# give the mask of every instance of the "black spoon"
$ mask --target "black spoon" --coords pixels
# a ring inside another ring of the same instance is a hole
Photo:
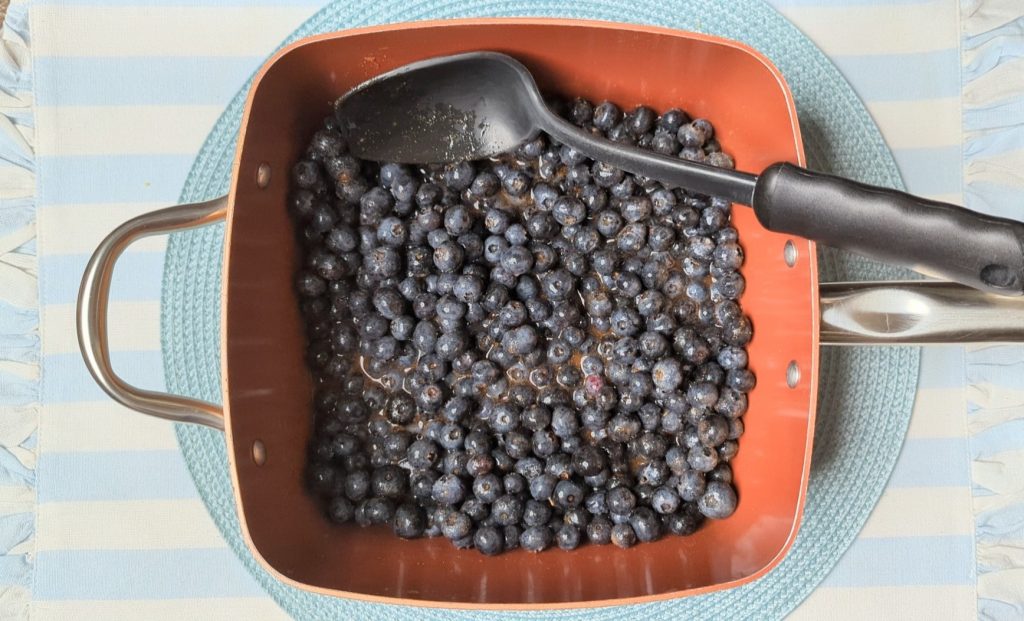
[[[434,163],[491,157],[509,151],[543,131],[593,159],[688,190],[752,206],[759,221],[766,229],[792,234],[993,293],[1008,295],[1024,295],[1024,224],[973,212],[960,206],[932,201],[894,190],[871,186],[816,172],[787,163],[773,164],[759,175],[718,168],[627,146],[591,135],[552,113],[543,99],[530,72],[514,58],[496,52],[478,52],[436,58],[406,65],[359,85],[337,102],[336,114],[346,123],[352,154],[370,160],[407,163]]]

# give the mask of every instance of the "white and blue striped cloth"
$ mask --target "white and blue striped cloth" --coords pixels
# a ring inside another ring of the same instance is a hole
[[[196,151],[225,104],[278,43],[319,6],[314,0],[39,0],[14,2],[0,44],[0,446],[0,602],[0,618],[48,621],[71,619],[282,619],[285,615],[256,585],[220,538],[188,475],[171,426],[113,405],[88,376],[78,352],[73,316],[80,275],[93,248],[118,222],[175,202]],[[889,486],[863,532],[825,582],[792,616],[799,619],[1024,619],[1024,351],[1017,347],[959,348],[931,348],[923,355],[920,388],[909,436]],[[1015,0],[775,0],[771,1],[825,50],[862,96],[893,150],[910,191],[1024,219],[1024,6]],[[150,238],[126,251],[113,280],[110,328],[115,369],[131,382],[156,389],[163,385],[159,338],[159,298],[165,240]]]

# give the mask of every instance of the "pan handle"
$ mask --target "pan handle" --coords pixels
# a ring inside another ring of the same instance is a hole
[[[224,220],[228,203],[226,195],[206,202],[176,206],[144,214],[126,222],[109,234],[96,249],[85,270],[79,294],[76,317],[79,343],[86,366],[96,381],[115,401],[140,412],[176,422],[196,423],[224,430],[223,409],[218,405],[185,397],[140,389],[127,383],[114,372],[111,364],[107,328],[107,322],[110,282],[115,263],[123,251],[132,243],[140,238],[208,224]]]
[[[938,281],[909,281],[905,282],[867,282],[823,283],[820,288],[820,307],[821,317],[820,342],[824,345],[897,345],[1024,342],[1024,298],[1003,296],[984,292],[958,284]]]

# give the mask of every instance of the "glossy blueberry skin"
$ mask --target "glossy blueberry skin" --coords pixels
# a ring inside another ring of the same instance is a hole
[[[625,486],[619,486],[607,491],[606,496],[606,500],[609,512],[613,514],[627,515],[633,510],[636,505],[636,495]]]
[[[519,497],[507,494],[498,498],[492,505],[491,514],[497,524],[504,526],[508,526],[518,523],[522,518],[524,506],[522,501]]]
[[[612,533],[613,525],[611,521],[602,516],[597,516],[588,523],[586,530],[587,540],[591,543],[600,545],[610,543],[612,538]]]
[[[689,451],[687,460],[690,467],[699,472],[705,473],[710,471],[717,465],[719,460],[718,455],[714,448],[709,447],[702,445],[692,447]]]
[[[674,513],[680,505],[681,500],[676,491],[668,487],[660,487],[655,490],[651,505],[653,509],[659,514],[666,515]]]
[[[500,554],[505,549],[505,538],[504,533],[495,527],[491,526],[481,526],[473,533],[473,543],[475,548],[480,552],[489,556]]]
[[[545,473],[532,477],[528,478],[528,486],[530,495],[534,500],[541,501],[546,501],[553,496],[558,480],[554,475]]]
[[[524,525],[528,527],[540,526],[548,523],[552,515],[551,505],[546,502],[541,502],[531,499],[525,503],[523,519]]]
[[[712,481],[707,484],[705,492],[698,501],[698,508],[704,516],[714,519],[725,519],[735,512],[737,505],[737,496],[735,490],[730,483],[719,481]]]
[[[637,543],[637,536],[635,532],[628,522],[617,523],[612,526],[610,536],[610,542],[620,548],[626,549],[631,547]]]
[[[354,518],[355,507],[349,499],[343,496],[338,496],[331,500],[328,506],[328,515],[331,520],[336,523],[345,523],[350,521]]]
[[[393,529],[396,535],[403,538],[417,538],[422,536],[426,526],[426,519],[424,511],[419,507],[411,503],[403,503],[396,508],[393,518]]]
[[[552,543],[552,534],[550,528],[545,526],[530,527],[525,529],[520,536],[519,543],[522,548],[530,552],[539,552],[549,547]]]
[[[657,514],[648,507],[639,507],[629,516],[629,523],[639,542],[650,542],[659,539],[661,535],[661,522],[658,518]]]
[[[459,477],[451,474],[445,474],[438,478],[438,480],[434,483],[432,496],[435,501],[444,505],[453,505],[460,502],[464,499],[466,492],[465,485]]]
[[[574,550],[579,546],[582,540],[582,536],[578,527],[568,524],[564,524],[555,532],[555,540],[558,547],[563,550]]]
[[[585,490],[581,484],[572,480],[560,480],[555,486],[553,497],[556,504],[564,509],[578,506],[584,501],[585,495]]]

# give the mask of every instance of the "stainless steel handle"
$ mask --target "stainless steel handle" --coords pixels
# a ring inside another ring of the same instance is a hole
[[[96,381],[115,401],[140,412],[176,422],[196,423],[223,430],[224,424],[222,408],[218,405],[190,398],[140,389],[127,383],[114,372],[111,365],[107,329],[107,321],[110,283],[115,263],[123,251],[133,242],[143,237],[209,224],[226,218],[227,197],[223,196],[206,202],[172,207],[144,214],[126,222],[109,234],[96,249],[85,270],[78,298],[77,315],[78,339],[86,366]]]
[[[932,281],[910,281],[904,282],[826,283],[821,285],[820,296],[821,323],[820,342],[824,345],[843,345],[954,344],[992,342],[1024,342],[1024,298],[994,295],[953,283]]]

